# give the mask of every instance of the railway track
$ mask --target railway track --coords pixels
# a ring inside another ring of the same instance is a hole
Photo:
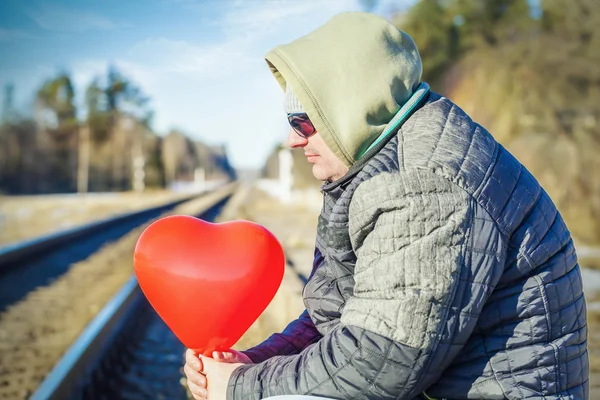
[[[0,314],[0,358],[6,358],[0,361],[0,400],[25,399],[187,399],[187,391],[182,382],[183,376],[182,372],[184,347],[151,308],[142,294],[132,273],[131,256],[134,242],[141,232],[141,226],[116,242],[120,249],[109,246],[96,253],[108,253],[110,249],[114,254],[107,258],[100,257],[93,262],[84,261],[78,264],[75,269],[87,271],[103,268],[101,273],[90,279],[98,288],[106,284],[97,277],[103,274],[121,275],[120,282],[100,304],[105,305],[89,315],[88,319],[78,317],[81,323],[76,335],[66,342],[61,351],[52,357],[47,357],[45,365],[35,373],[39,377],[28,382],[28,389],[10,390],[3,391],[2,385],[16,380],[3,375],[7,364],[19,379],[23,369],[31,368],[30,362],[21,362],[21,353],[30,353],[25,361],[39,359],[42,352],[55,344],[46,327],[36,328],[39,334],[37,342],[33,345],[27,337],[31,332],[10,334],[13,338],[19,336],[24,339],[8,340],[8,346],[20,345],[20,349],[7,357],[7,346],[2,335],[8,321],[2,317],[13,310]],[[224,220],[236,218],[228,213],[244,202],[245,192],[232,187],[179,206],[174,212],[198,216],[210,221],[218,216]],[[40,301],[15,313],[17,322],[41,303],[46,305],[48,298],[67,297],[61,289],[50,295],[42,296]],[[60,313],[54,325],[60,327],[58,334],[64,337],[63,327],[75,319],[61,314],[73,312],[71,308]],[[77,305],[87,305],[90,299],[82,295],[71,300]],[[302,274],[295,272],[300,281],[307,280]],[[118,258],[125,259],[125,265],[118,266]],[[115,290],[126,282],[114,297]],[[12,388],[24,386],[16,383]],[[186,208],[191,202],[197,205]],[[48,286],[56,289],[55,284]]]
[[[198,195],[184,197],[166,204],[122,215],[16,244],[0,248],[0,312],[20,300],[36,288],[47,284],[63,274],[75,263],[87,258],[105,244],[118,239],[133,229],[188,201]]]
[[[157,315],[147,302],[140,290],[135,277],[131,277],[118,293],[110,300],[68,350],[30,398],[37,399],[186,399],[186,389],[180,384],[184,347]],[[197,216],[208,221],[215,220],[230,196],[219,197]]]
[[[0,400],[17,400],[29,398],[55,364],[88,324],[133,272],[131,262],[135,241],[145,226],[157,217],[175,213],[197,215],[200,210],[204,212],[203,217],[213,218],[232,195],[238,184],[231,184],[208,192],[186,197],[162,206],[114,218],[31,242],[31,246],[24,244],[0,250],[0,360]]]

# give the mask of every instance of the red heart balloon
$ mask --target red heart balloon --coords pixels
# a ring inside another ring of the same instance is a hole
[[[163,218],[153,223],[144,230],[137,242],[134,253],[134,268],[141,289],[154,309],[185,346],[210,357],[213,350],[222,351],[232,347],[265,309],[276,293],[282,281],[285,265],[283,249],[274,235],[265,228],[255,223],[247,221],[235,221],[217,224],[208,222],[189,216],[180,215]]]

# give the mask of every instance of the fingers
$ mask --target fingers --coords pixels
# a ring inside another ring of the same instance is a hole
[[[184,372],[187,378],[188,382],[192,382],[195,385],[205,388],[207,387],[207,380],[206,376],[190,367],[189,364],[185,364],[184,368]]]
[[[187,349],[185,355],[186,365],[188,365],[195,370],[201,372],[203,371],[203,365],[197,353],[190,349]]]
[[[195,400],[206,400],[208,396],[208,390],[204,388],[197,385],[196,385],[188,380],[188,387]]]
[[[187,380],[187,386],[195,400],[206,400],[208,396],[207,385],[207,380],[205,376],[198,371],[193,369],[187,361],[184,367],[184,372],[186,376]]]
[[[190,392],[195,400],[206,400],[208,396],[207,385],[207,379],[203,372],[204,366],[202,361],[197,353],[191,349],[187,349],[185,353],[185,364],[183,369],[187,379],[187,385]]]
[[[213,351],[213,358],[215,361],[227,363],[242,363],[247,364],[253,362],[243,353],[239,352],[235,350],[229,349],[231,350],[225,352],[217,351]]]
[[[248,364],[252,364],[253,362],[245,353],[235,350],[231,349],[230,351],[234,354],[237,360],[236,362],[241,363]]]
[[[220,362],[231,363],[236,362],[235,360],[236,356],[233,353],[229,352],[214,351],[212,355],[214,360]]]

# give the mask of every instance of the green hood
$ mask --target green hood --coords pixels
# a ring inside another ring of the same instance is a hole
[[[334,154],[348,166],[352,166],[364,152],[378,137],[403,104],[408,100],[419,84],[422,72],[422,65],[415,43],[406,33],[400,31],[384,18],[372,14],[356,12],[338,14],[322,26],[307,35],[287,44],[274,48],[265,57],[274,75],[285,92],[286,81],[290,86],[319,133]]]

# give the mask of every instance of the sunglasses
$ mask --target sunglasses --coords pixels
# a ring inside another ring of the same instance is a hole
[[[316,129],[308,117],[306,113],[293,113],[288,115],[288,120],[290,125],[299,136],[306,139],[312,136],[316,133]]]

